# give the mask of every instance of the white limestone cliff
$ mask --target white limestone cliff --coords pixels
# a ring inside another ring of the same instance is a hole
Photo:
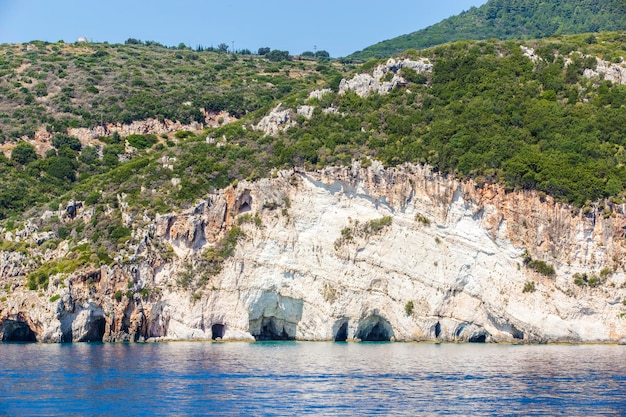
[[[348,340],[367,339],[512,342],[618,342],[626,337],[626,275],[623,262],[625,207],[618,205],[581,211],[529,192],[507,192],[496,186],[480,186],[440,176],[419,165],[387,170],[375,162],[369,167],[330,168],[319,172],[280,171],[275,178],[244,182],[213,195],[189,210],[156,218],[133,260],[117,266],[85,271],[54,280],[42,295],[16,283],[0,306],[6,334],[34,336],[40,341],[121,340],[253,340],[257,339]],[[217,274],[207,273],[206,254],[236,224],[243,232],[234,251]],[[4,255],[0,260],[1,282],[15,282],[21,258]],[[524,255],[554,266],[554,276],[542,275],[525,265]],[[595,287],[574,284],[574,273],[602,276],[602,284]],[[160,255],[170,244],[174,254],[166,258]],[[181,284],[184,275],[192,282],[186,286]],[[61,294],[60,300],[50,301],[54,294]]]

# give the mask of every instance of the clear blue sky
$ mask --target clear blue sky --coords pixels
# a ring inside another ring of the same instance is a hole
[[[184,43],[189,46],[216,46],[221,43],[234,44],[236,49],[248,48],[255,53],[259,47],[287,50],[292,54],[313,50],[314,46],[319,50],[326,50],[334,57],[344,56],[378,42],[421,29],[475,6],[483,5],[488,0],[448,0],[440,1],[412,0],[380,1],[336,0],[264,0],[215,1],[207,0],[146,1],[128,0],[83,1],[69,0],[0,0],[0,43],[20,43],[34,40],[75,42],[81,35],[95,42],[123,43],[128,38],[156,41],[168,46]]]

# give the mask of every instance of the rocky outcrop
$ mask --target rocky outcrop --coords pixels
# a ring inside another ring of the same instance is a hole
[[[83,145],[90,144],[101,137],[111,136],[115,131],[123,137],[135,134],[166,134],[174,132],[187,130],[192,131],[200,131],[207,127],[214,127],[233,122],[237,119],[229,115],[228,112],[213,112],[202,109],[204,116],[204,123],[194,122],[187,124],[167,119],[161,120],[151,118],[139,121],[134,121],[130,124],[114,123],[109,123],[91,128],[69,128],[66,133],[79,139]],[[37,153],[41,156],[52,147],[51,139],[55,134],[42,127],[36,131],[34,137],[30,138],[26,136],[20,139],[28,142],[34,146]],[[12,146],[3,149],[5,156],[9,157]]]
[[[606,80],[610,81],[615,84],[622,84],[626,85],[626,64],[623,60],[619,63],[613,63],[597,58],[597,65],[595,69],[584,69],[583,75],[588,78],[601,77]]]
[[[258,124],[254,126],[254,130],[262,131],[267,135],[275,135],[279,132],[295,125],[294,114],[293,110],[289,109],[282,109],[280,104],[275,108],[266,116],[262,118]]]
[[[373,93],[377,93],[383,95],[389,93],[393,88],[407,83],[400,73],[401,68],[409,68],[420,74],[431,72],[433,65],[425,59],[416,61],[409,59],[404,59],[398,60],[391,58],[384,64],[380,65],[374,70],[372,75],[368,74],[358,74],[349,80],[344,79],[340,82],[339,89],[339,94],[344,94],[348,91],[353,91],[361,97],[365,97]]]
[[[610,204],[577,209],[530,192],[508,192],[497,186],[481,186],[441,176],[420,165],[386,170],[375,161],[369,168],[343,167],[314,172],[280,171],[275,178],[241,183],[212,195],[185,211],[157,217],[143,235],[138,229],[133,234],[144,238],[134,254],[116,265],[51,277],[47,291],[26,290],[22,276],[32,267],[17,258],[3,257],[15,265],[2,269],[3,298],[0,304],[0,319],[10,334],[28,336],[27,326],[38,341],[137,340],[252,340],[275,339],[318,340],[424,340],[482,342],[617,342],[626,338],[626,273],[623,261],[626,206]],[[233,227],[240,228],[235,249],[218,267],[210,259]],[[583,277],[596,277],[592,286]]]

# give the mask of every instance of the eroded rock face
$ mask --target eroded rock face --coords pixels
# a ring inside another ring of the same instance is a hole
[[[4,342],[36,342],[36,336],[35,332],[31,327],[31,325],[23,314],[14,314],[0,321],[0,339]]]
[[[239,184],[207,197],[188,210],[159,217],[146,227],[152,232],[133,231],[144,239],[131,262],[79,272],[64,278],[51,277],[49,288],[41,294],[26,289],[15,281],[32,267],[26,258],[3,255],[0,280],[13,283],[6,301],[0,303],[0,317],[12,327],[11,317],[19,313],[39,341],[242,340],[282,339],[343,341],[360,340],[423,340],[480,342],[617,342],[626,338],[626,275],[623,261],[626,206],[610,204],[579,210],[529,192],[508,193],[496,186],[481,186],[440,176],[419,165],[386,170],[375,161],[369,168],[352,167],[330,168],[317,172],[282,171],[274,178]],[[244,232],[231,256],[216,270],[207,266],[206,250],[215,246],[234,225]],[[555,267],[554,276],[544,276],[524,264],[527,256]],[[574,273],[603,276],[603,282],[595,288],[574,284]],[[14,235],[15,239],[29,239],[39,232],[33,227]],[[165,258],[162,251],[170,246],[172,254]],[[55,293],[62,297],[50,302]]]
[[[343,79],[339,86],[339,94],[344,94],[348,91],[353,91],[361,97],[365,97],[373,93],[377,93],[383,95],[388,93],[394,88],[400,85],[405,85],[406,81],[398,72],[403,68],[411,68],[420,74],[430,72],[433,66],[426,60],[420,60],[416,61],[408,59],[404,59],[398,60],[391,58],[384,64],[379,66],[374,70],[372,75],[368,74],[358,74],[349,80]]]
[[[294,114],[293,110],[289,109],[281,109],[281,104],[271,111],[267,116],[263,117],[261,121],[256,125],[254,127],[255,130],[263,131],[267,135],[275,135],[279,132],[295,125]]]

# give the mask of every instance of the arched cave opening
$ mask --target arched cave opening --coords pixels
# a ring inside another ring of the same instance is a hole
[[[211,336],[212,340],[222,339],[224,337],[225,331],[225,325],[217,323],[212,325],[211,330]]]
[[[2,336],[2,341],[7,342],[36,342],[36,335],[28,325],[26,322],[19,321],[7,319],[2,324],[3,335]]]
[[[381,342],[390,341],[393,336],[393,330],[388,321],[381,317],[376,315],[368,317],[360,322],[355,337],[365,342]]]
[[[434,328],[434,330],[435,338],[439,338],[439,337],[441,333],[441,326],[440,322],[437,322]]]
[[[284,325],[284,320],[273,317],[263,317],[261,326],[259,334],[254,336],[257,341],[295,340],[295,334],[292,335],[287,332]]]
[[[348,337],[348,322],[346,321],[341,324],[341,325],[334,335],[334,341],[337,342],[346,342]]]
[[[253,200],[250,194],[250,190],[245,189],[243,192],[238,198],[239,205],[238,207],[237,214],[240,214],[245,213],[251,211],[252,201]]]
[[[77,341],[84,342],[102,342],[105,331],[105,326],[106,322],[104,317],[102,317],[94,320],[90,325],[88,330],[83,337],[82,337]]]
[[[524,338],[524,332],[518,329],[513,326],[511,326],[511,333],[514,339],[521,340],[525,339]]]
[[[239,207],[238,214],[241,214],[252,211],[251,210],[251,208],[247,201],[245,202]]]
[[[486,341],[487,336],[486,334],[481,332],[482,333],[474,334],[468,339],[469,344],[470,343],[485,343]]]

